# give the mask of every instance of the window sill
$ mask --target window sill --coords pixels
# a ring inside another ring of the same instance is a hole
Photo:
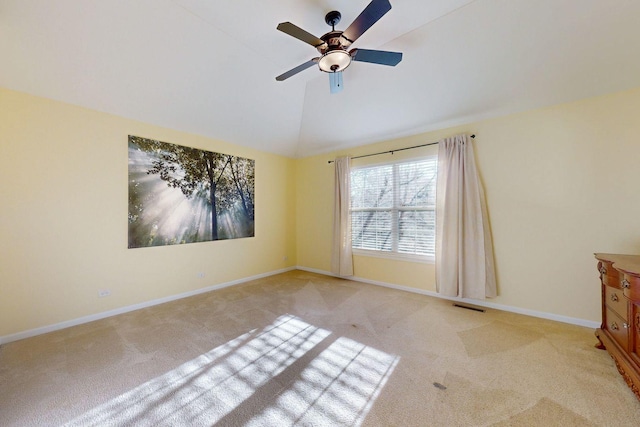
[[[360,249],[352,249],[353,255],[360,256],[368,257],[381,258],[409,262],[429,264],[435,264],[435,257],[432,256],[396,253],[397,252],[390,252],[370,250]]]

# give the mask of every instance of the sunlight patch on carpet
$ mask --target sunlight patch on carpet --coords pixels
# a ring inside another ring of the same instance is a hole
[[[361,424],[398,362],[398,358],[341,336],[317,357],[303,370],[298,379],[279,395],[275,403],[250,420],[247,426],[282,425],[342,425],[357,426]]]
[[[330,331],[311,325],[292,315],[283,315],[261,331],[255,330],[240,336],[91,410],[69,422],[66,426],[129,425],[210,425],[221,420],[232,421],[236,416],[252,425],[262,425],[266,422],[281,425],[325,423],[359,425],[364,418],[398,362],[398,358],[344,337],[334,337]]]

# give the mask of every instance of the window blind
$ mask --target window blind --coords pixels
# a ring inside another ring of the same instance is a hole
[[[351,178],[352,248],[358,249],[403,254],[433,256],[435,251],[435,197],[437,169],[437,157],[433,156],[425,159],[352,169]]]

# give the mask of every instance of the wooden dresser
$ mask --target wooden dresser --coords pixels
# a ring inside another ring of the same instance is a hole
[[[640,400],[640,255],[625,255],[596,253],[596,257],[602,285],[602,323],[600,328],[596,330],[595,334],[599,341],[598,347],[606,349],[614,360],[618,370],[634,393]]]

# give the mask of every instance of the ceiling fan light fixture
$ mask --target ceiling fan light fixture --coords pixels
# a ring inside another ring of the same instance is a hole
[[[322,55],[318,63],[320,70],[328,73],[332,73],[341,71],[345,69],[350,65],[351,61],[351,57],[349,53],[344,50],[337,49],[329,51]]]
[[[330,11],[325,17],[325,22],[331,26],[331,30],[319,38],[288,21],[278,24],[277,29],[315,48],[321,56],[312,59],[276,77],[276,81],[283,81],[317,63],[320,71],[329,74],[332,94],[342,89],[342,73],[353,61],[364,62],[389,66],[396,66],[402,59],[402,53],[363,49],[355,49],[347,50],[359,37],[391,10],[390,0],[370,0],[370,2],[360,14],[344,31],[336,30],[335,26],[340,22],[341,14],[337,11]]]

